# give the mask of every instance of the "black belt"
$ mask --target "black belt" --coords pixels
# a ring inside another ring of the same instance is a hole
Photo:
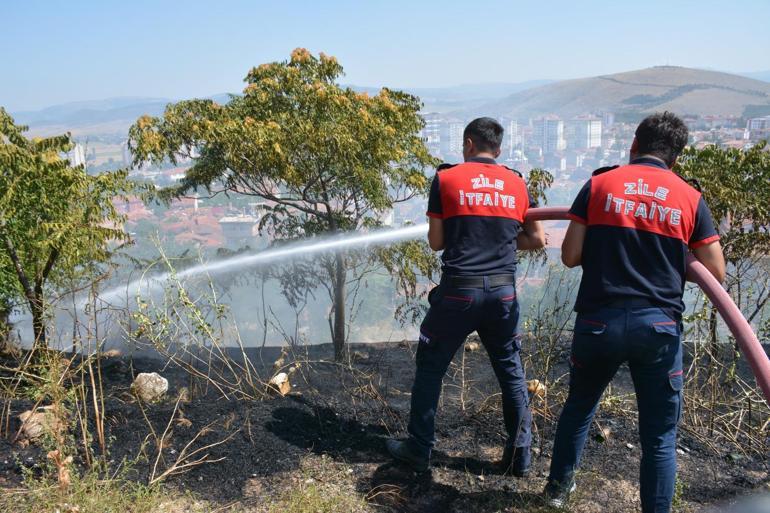
[[[602,304],[601,307],[616,308],[636,308],[659,307],[664,308],[660,304],[645,298],[620,298]]]
[[[646,298],[618,298],[591,308],[576,308],[577,313],[589,313],[602,308],[632,309],[635,308],[660,308],[665,314],[674,319],[681,321],[681,313],[670,306],[665,306]]]
[[[446,282],[451,286],[457,288],[484,288],[484,280],[486,277],[490,288],[505,285],[515,285],[515,274],[499,274],[501,275],[479,276],[462,276],[442,275],[442,281]]]

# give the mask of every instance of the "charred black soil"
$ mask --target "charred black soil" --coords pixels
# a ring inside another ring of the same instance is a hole
[[[419,475],[391,461],[383,443],[388,436],[403,436],[408,416],[411,383],[414,371],[413,344],[354,346],[351,361],[342,365],[331,361],[331,347],[298,348],[286,357],[287,366],[295,361],[296,371],[291,374],[292,391],[284,397],[272,392],[257,400],[227,398],[203,380],[192,380],[185,370],[152,358],[113,358],[103,365],[106,430],[113,468],[129,462],[130,478],[146,482],[170,466],[197,435],[189,450],[226,440],[198,454],[216,462],[196,465],[164,480],[164,486],[188,492],[212,505],[234,511],[265,511],[289,491],[315,482],[337,487],[340,493],[356,495],[366,511],[425,512],[539,511],[543,507],[539,498],[548,468],[554,425],[566,384],[565,348],[552,374],[557,383],[551,386],[546,397],[532,397],[535,422],[534,468],[527,479],[516,479],[502,474],[496,464],[504,439],[497,384],[484,351],[459,351],[445,381],[437,423],[438,442],[430,471]],[[640,451],[629,372],[624,367],[603,400],[584,455],[572,511],[623,512],[639,510],[637,480]],[[679,476],[675,510],[695,511],[742,496],[768,492],[770,460],[761,450],[711,443],[683,425],[679,439]],[[21,485],[23,466],[34,470],[44,464],[45,454],[36,444],[25,447],[0,437],[0,489]],[[131,381],[138,372],[159,372],[171,383],[166,399],[157,404],[141,405],[130,392]],[[268,380],[279,351],[267,348],[253,358],[263,379]],[[19,427],[18,414],[32,406],[31,400],[11,400],[11,438]],[[147,436],[153,431],[159,434],[169,431],[156,467],[156,448]],[[768,433],[765,425],[763,447],[768,447]]]

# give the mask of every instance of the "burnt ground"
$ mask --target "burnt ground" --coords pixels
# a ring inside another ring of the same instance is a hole
[[[291,377],[293,391],[284,398],[275,394],[259,399],[225,399],[211,387],[206,392],[182,369],[152,358],[112,359],[104,365],[107,439],[111,440],[109,458],[114,468],[121,462],[129,462],[129,478],[147,482],[155,459],[155,448],[149,440],[150,427],[160,435],[173,417],[157,473],[174,461],[190,440],[200,433],[190,450],[228,438],[226,442],[198,454],[219,462],[198,465],[163,481],[170,491],[184,491],[214,507],[235,511],[265,511],[292,491],[316,484],[339,494],[356,497],[362,511],[421,512],[541,511],[540,496],[549,462],[554,424],[565,379],[549,389],[549,407],[541,397],[533,398],[536,437],[533,473],[522,481],[501,474],[495,463],[501,454],[504,438],[496,381],[483,351],[459,352],[446,379],[437,421],[438,444],[429,473],[416,474],[390,461],[383,443],[388,436],[402,436],[408,418],[409,392],[414,371],[413,344],[356,346],[352,363],[343,365],[333,363],[328,345],[299,350],[287,357],[287,364],[298,360],[300,367]],[[623,512],[639,510],[637,476],[640,452],[628,370],[623,368],[602,403],[584,455],[572,511],[591,512]],[[709,506],[770,490],[770,459],[765,451],[770,443],[765,425],[763,450],[741,451],[727,444],[706,443],[703,436],[684,428],[680,431],[679,482],[675,511],[700,511]],[[43,463],[43,451],[34,445],[24,448],[0,436],[0,487],[20,486],[23,465],[34,470]],[[142,407],[128,391],[135,373],[156,371],[170,380],[170,392],[162,402]],[[11,433],[18,429],[17,415],[33,404],[26,400],[11,400]],[[258,370],[266,377],[278,351],[266,348],[260,358],[268,364]],[[562,377],[566,371],[564,349],[553,375]],[[184,386],[191,392],[189,401],[181,401],[175,414],[176,399]],[[610,431],[609,437],[600,442],[599,425]]]

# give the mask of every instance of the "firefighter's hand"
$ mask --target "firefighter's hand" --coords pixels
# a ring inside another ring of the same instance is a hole
[[[523,231],[517,236],[517,249],[524,250],[531,250],[543,248],[546,242],[545,237],[545,233],[543,228],[541,222],[537,221],[525,220],[523,227]]]

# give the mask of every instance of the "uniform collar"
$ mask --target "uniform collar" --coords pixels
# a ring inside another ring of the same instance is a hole
[[[642,156],[631,160],[630,163],[632,165],[642,165],[656,167],[666,170],[670,170],[669,169],[664,162],[655,158],[647,157]]]
[[[474,162],[488,164],[497,164],[496,160],[492,158],[486,157],[472,157],[466,162]]]

